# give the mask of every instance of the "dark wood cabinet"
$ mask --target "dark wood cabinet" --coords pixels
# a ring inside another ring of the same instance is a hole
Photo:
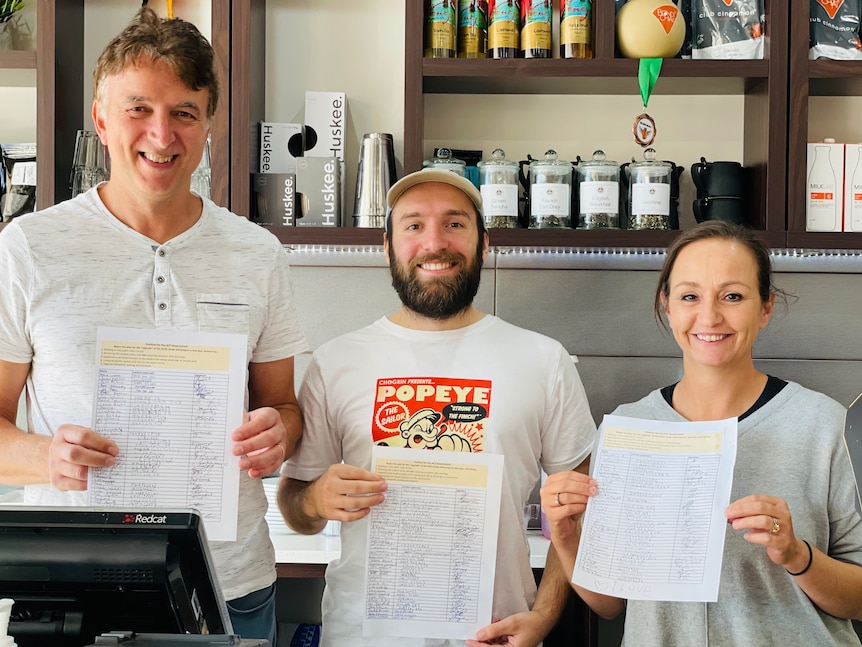
[[[615,58],[615,9],[613,0],[596,0],[593,4],[593,40],[595,52],[593,59],[436,59],[423,57],[423,0],[407,0],[405,62],[405,105],[404,162],[405,172],[421,168],[423,153],[424,98],[429,93],[602,94],[630,94],[638,72],[638,60]],[[786,99],[787,95],[788,5],[784,1],[767,0],[767,58],[763,60],[665,60],[653,93],[679,96],[681,103],[690,94],[742,94],[744,98],[744,152],[742,164],[751,170],[752,222],[771,246],[784,246],[785,215],[787,124]],[[584,231],[572,229],[549,232],[538,230],[509,230],[497,236],[501,244],[648,247],[666,245],[677,232]]]
[[[811,96],[853,96],[862,95],[862,61],[809,60],[809,0],[791,0],[789,87],[789,111],[787,165],[787,225],[786,246],[792,248],[835,249],[862,249],[862,233],[852,232],[806,232],[806,190],[807,150],[810,111],[809,100]]]
[[[615,57],[615,10],[613,0],[595,0],[593,8],[593,38],[595,58],[584,60],[542,59],[435,59],[423,57],[424,0],[405,0],[404,172],[421,169],[424,152],[425,97],[430,94],[632,94],[639,62]],[[744,138],[742,163],[751,174],[751,220],[763,239],[774,248],[786,245],[786,207],[788,130],[787,113],[790,5],[784,0],[766,0],[767,53],[764,60],[666,60],[653,93],[678,96],[682,102],[691,94],[732,94],[744,96]],[[249,212],[248,143],[257,121],[263,120],[264,20],[266,5],[264,0],[234,0],[232,31],[232,101],[231,124],[231,209],[246,216]],[[550,230],[491,230],[491,243],[497,245],[664,248],[679,232],[670,231],[631,231],[619,230],[587,231],[574,229]],[[284,243],[337,244],[379,243],[381,230],[290,228],[276,227],[272,229]]]
[[[862,249],[862,233],[806,233],[804,188],[810,96],[862,95],[862,61],[808,60],[808,0],[766,0],[766,58],[762,60],[665,60],[653,93],[678,97],[682,106],[690,94],[742,96],[743,164],[751,172],[751,220],[765,242],[775,248]],[[424,0],[405,0],[404,172],[419,169],[426,154],[424,149],[425,99],[430,95],[493,94],[632,95],[639,62],[616,57],[614,0],[594,0],[593,17],[594,59],[581,60],[547,59],[433,59],[423,57]],[[212,127],[212,198],[247,218],[251,211],[251,175],[257,163],[252,159],[259,121],[264,120],[267,0],[212,0],[212,37],[223,93]],[[86,71],[83,67],[84,0],[36,0],[38,27],[36,52],[0,52],[0,68],[35,69],[37,90],[38,203],[41,208],[70,197],[70,169],[76,133],[82,126]],[[672,231],[640,231],[528,230],[491,230],[491,244],[598,248],[615,247],[663,248],[678,234]],[[273,231],[284,243],[359,245],[380,243],[380,229],[274,227]]]
[[[37,205],[42,208],[71,196],[69,182],[76,135],[83,122],[83,76],[84,0],[79,0],[36,0],[36,51],[0,51],[0,69],[26,69],[35,70],[37,110],[36,121],[37,169]]]

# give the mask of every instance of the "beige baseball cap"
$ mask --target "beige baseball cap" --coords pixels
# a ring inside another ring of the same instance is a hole
[[[477,209],[482,210],[482,200],[481,193],[470,180],[452,171],[435,169],[424,169],[407,175],[396,182],[387,192],[387,204],[390,210],[405,191],[412,187],[422,183],[431,182],[438,182],[448,184],[460,190],[470,199]]]

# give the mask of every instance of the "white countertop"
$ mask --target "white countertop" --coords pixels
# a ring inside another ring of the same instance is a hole
[[[302,535],[294,532],[282,523],[278,524],[270,521],[270,535],[275,548],[277,564],[313,564],[322,565],[327,564],[336,559],[340,556],[340,536],[328,536],[323,534],[311,535]],[[539,531],[530,530],[527,535],[531,554],[530,561],[532,568],[544,568],[545,561],[550,543]]]

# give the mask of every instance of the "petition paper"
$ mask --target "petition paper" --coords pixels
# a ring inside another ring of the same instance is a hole
[[[487,453],[447,452],[375,446],[372,453],[372,470],[386,479],[388,486],[383,504],[373,507],[369,516],[366,586],[366,610],[363,626],[364,636],[405,636],[458,639],[473,638],[477,630],[491,622],[492,605],[502,481],[503,456]]]
[[[88,505],[137,508],[195,508],[201,513],[209,540],[236,540],[239,484],[238,458],[231,454],[230,434],[243,421],[247,343],[245,335],[99,327],[97,334],[96,382],[92,429],[116,442],[120,450],[114,467],[89,470]]]
[[[726,525],[724,510],[729,503],[736,452],[737,418],[706,422],[664,422],[606,415],[600,428],[596,450],[593,454],[593,475],[598,483],[598,494],[591,498],[583,518],[583,529],[572,581],[592,591],[629,599],[672,601],[717,601]]]

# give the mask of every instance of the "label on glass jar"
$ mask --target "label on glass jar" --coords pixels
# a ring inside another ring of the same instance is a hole
[[[585,214],[599,213],[618,214],[619,210],[619,186],[618,182],[608,181],[582,181],[580,184],[580,213]]]
[[[631,211],[632,215],[661,215],[668,216],[670,213],[670,185],[663,183],[636,183],[631,185]]]
[[[506,216],[517,217],[518,213],[518,203],[517,186],[510,184],[485,184],[480,187],[483,203],[484,216]]]
[[[530,208],[532,216],[547,216],[570,217],[570,184],[541,183],[531,185]]]

